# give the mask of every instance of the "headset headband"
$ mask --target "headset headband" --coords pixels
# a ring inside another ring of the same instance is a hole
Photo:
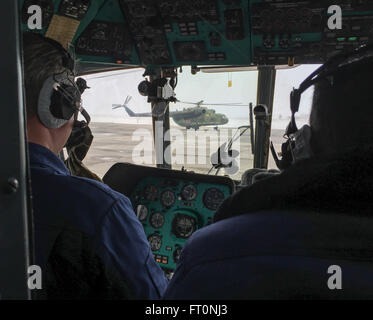
[[[45,81],[39,96],[38,111],[39,117],[43,123],[45,125],[50,128],[57,128],[61,126],[72,117],[75,112],[80,112],[86,120],[85,126],[89,124],[91,119],[86,110],[82,107],[81,100],[81,95],[88,86],[79,86],[75,81],[75,62],[74,55],[64,48],[60,43],[53,39],[45,37],[38,33],[34,33],[34,37],[40,37],[44,41],[50,44],[53,48],[57,50],[61,56],[62,60],[62,65],[65,70],[59,73],[54,74]],[[76,120],[74,126],[81,127],[83,123]],[[52,106],[52,96],[55,99]],[[58,93],[60,95],[54,95],[54,93]]]
[[[43,39],[51,45],[60,52],[63,60],[62,61],[63,65],[65,68],[70,70],[75,77],[75,60],[72,54],[66,49],[57,41],[53,39],[45,37],[39,35],[44,38]]]
[[[58,42],[55,40],[50,38],[44,37],[44,41],[45,40],[59,51],[63,57],[63,66],[67,69],[71,71],[72,74],[75,78],[75,60],[72,54],[67,50]],[[74,106],[74,110],[80,112],[86,120],[86,125],[90,124],[91,119],[88,113],[81,104],[77,105],[75,99],[63,86],[59,85],[58,89],[67,100]],[[74,86],[78,92],[82,93],[85,89],[90,87],[87,86],[81,89],[74,80],[71,80],[71,86]],[[75,125],[76,127],[82,126],[82,122],[76,120]]]
[[[75,61],[74,54],[73,52],[69,52],[69,49],[65,49],[59,42],[51,38],[46,37],[39,33],[33,32],[29,32],[28,34],[34,36],[32,37],[38,38],[42,41],[49,43],[55,49],[61,54],[63,67],[64,67],[69,70],[75,75]],[[32,41],[32,38],[30,38],[30,41]]]

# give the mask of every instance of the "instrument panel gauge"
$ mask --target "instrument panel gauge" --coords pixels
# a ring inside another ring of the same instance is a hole
[[[156,234],[153,234],[149,236],[148,240],[152,251],[157,251],[161,248],[162,244],[162,239],[160,235]]]
[[[139,220],[142,221],[146,220],[146,219],[148,215],[148,210],[146,206],[142,205],[138,205],[136,209],[136,213]]]
[[[150,217],[150,224],[153,228],[157,229],[162,227],[165,221],[165,219],[163,215],[161,213],[157,212],[155,213],[153,213]]]
[[[172,223],[172,230],[175,235],[179,238],[183,238],[184,239],[189,238],[196,229],[196,225],[197,225],[195,218],[192,217],[188,215],[183,214],[180,214],[176,215]]]
[[[168,190],[165,190],[161,195],[161,202],[164,207],[171,207],[175,202],[175,195],[172,191]]]
[[[155,201],[157,199],[158,191],[157,187],[153,185],[148,185],[144,190],[144,196],[145,200],[150,201]]]
[[[203,197],[203,202],[206,208],[216,211],[220,205],[225,199],[224,193],[218,189],[216,188],[209,188],[205,193]]]
[[[181,191],[181,195],[183,199],[187,201],[191,201],[195,199],[197,196],[197,189],[195,185],[190,184],[185,186],[184,186]]]

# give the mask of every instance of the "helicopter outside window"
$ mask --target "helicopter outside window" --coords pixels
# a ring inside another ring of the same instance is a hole
[[[190,68],[186,67],[178,77],[178,84],[175,90],[178,103],[170,103],[170,130],[172,154],[172,169],[179,169],[183,167],[187,170],[207,174],[211,168],[211,156],[223,142],[229,141],[235,133],[239,135],[238,126],[249,126],[249,102],[255,103],[257,86],[257,72],[242,72],[231,74],[226,73],[210,74],[205,73],[191,74]],[[83,103],[92,117],[91,129],[95,138],[84,162],[87,167],[102,178],[111,166],[118,162],[126,162],[150,166],[156,166],[150,108],[147,98],[139,94],[138,85],[143,79],[144,69],[139,68],[89,75],[84,77],[91,88],[83,94]],[[237,160],[240,166],[234,177],[239,179],[242,172],[252,166],[253,159],[249,129],[233,144],[240,147],[240,154]],[[181,162],[175,151],[181,149],[185,151]],[[190,137],[194,138],[195,145],[188,143]],[[227,174],[223,169],[219,174]]]
[[[250,119],[249,105],[251,102],[255,106],[257,90],[258,71],[224,72],[205,72],[201,71],[194,75],[190,71],[190,67],[184,67],[183,72],[178,74],[178,86],[176,87],[177,99],[182,102],[175,105],[174,110],[181,112],[186,116],[191,112],[200,112],[200,116],[189,119],[185,118],[182,123],[177,117],[171,117],[171,134],[182,125],[189,133],[184,137],[187,142],[185,148],[185,155],[183,163],[178,163],[176,158],[173,168],[178,169],[184,168],[199,173],[208,174],[216,174],[216,170],[212,169],[211,158],[217,151],[219,147],[233,139],[232,149],[239,152],[233,154],[237,168],[233,170],[223,168],[219,171],[219,175],[229,175],[232,179],[240,180],[242,173],[249,168],[253,168],[252,140],[251,136]],[[177,145],[171,149],[176,157]]]
[[[256,104],[258,71],[208,73],[200,72],[193,76],[189,67],[184,67],[183,72],[178,74],[178,84],[175,90],[178,103],[170,103],[170,116],[171,160],[173,169],[183,169],[205,174],[215,174],[216,170],[211,170],[211,157],[224,142],[228,142],[233,137],[238,138],[232,148],[239,152],[236,158],[239,169],[232,173],[228,170],[219,170],[220,175],[227,174],[238,181],[244,171],[253,167],[253,160],[250,129],[237,129],[242,126],[249,126],[249,103]],[[126,162],[149,166],[156,166],[150,105],[145,97],[138,93],[138,84],[143,81],[144,68],[92,74],[84,77],[91,88],[83,94],[83,104],[92,117],[91,128],[95,139],[83,163],[102,178],[111,166],[119,162]],[[293,87],[297,87],[302,80],[315,69],[318,65],[307,65],[288,70],[277,70],[277,75],[271,136],[277,150],[280,150],[283,134],[290,116],[289,103],[289,94]],[[307,123],[312,101],[312,88],[304,95],[298,118],[299,125]],[[269,158],[269,168],[276,168],[272,157]],[[194,140],[194,144],[189,142]]]

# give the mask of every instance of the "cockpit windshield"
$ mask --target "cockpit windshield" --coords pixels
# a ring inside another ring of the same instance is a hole
[[[222,144],[232,142],[232,148],[240,152],[235,159],[239,168],[232,172],[225,170],[218,170],[220,175],[240,176],[244,170],[252,167],[253,160],[252,147],[252,129],[250,125],[249,103],[255,104],[257,87],[257,71],[252,71],[228,73],[210,73],[200,72],[193,76],[190,67],[185,67],[178,75],[178,84],[175,90],[178,102],[169,104],[170,121],[171,163],[173,169],[182,169],[207,174],[214,174],[218,172],[211,166],[211,157]],[[133,69],[90,75],[84,77],[91,89],[84,93],[83,102],[92,117],[91,128],[95,139],[84,163],[94,172],[102,177],[111,166],[118,162],[127,162],[149,166],[156,166],[157,161],[154,148],[151,110],[151,106],[146,97],[140,95],[138,91],[138,85],[143,79],[144,69]]]
[[[171,143],[170,150],[171,156],[170,163],[173,169],[193,171],[197,173],[227,175],[236,180],[240,180],[243,172],[253,167],[253,152],[254,132],[250,120],[250,102],[255,107],[257,91],[258,71],[220,72],[202,71],[192,74],[190,67],[185,67],[178,71],[178,78],[175,90],[177,102],[169,104],[170,132],[165,134]],[[113,164],[120,162],[126,162],[149,166],[157,166],[157,158],[154,145],[151,106],[146,97],[139,94],[138,86],[143,79],[144,68],[101,73],[85,76],[90,88],[83,94],[83,103],[92,117],[91,129],[95,138],[92,146],[84,162],[93,172],[102,177]],[[290,116],[288,97],[292,88],[298,86],[302,80],[318,66],[310,65],[287,70],[278,70],[277,74],[272,125],[272,136],[276,149],[280,150],[282,135]],[[312,90],[308,90],[302,101],[302,114],[298,115],[300,124],[307,123],[312,99]],[[211,163],[220,146],[223,157],[228,153],[228,161],[234,160],[232,165],[227,168],[214,168]],[[275,164],[270,156],[268,168],[275,168]]]

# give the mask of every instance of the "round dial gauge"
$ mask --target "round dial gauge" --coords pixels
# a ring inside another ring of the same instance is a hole
[[[160,213],[159,212],[152,214],[150,217],[150,225],[154,228],[161,228],[163,225],[165,221],[165,219],[163,215]]]
[[[197,189],[194,185],[190,184],[185,186],[184,186],[182,190],[181,191],[181,195],[183,199],[187,201],[191,201],[195,199],[197,196]]]
[[[173,192],[169,190],[167,190],[163,192],[161,196],[161,202],[164,207],[170,207],[174,204],[175,200],[175,196]]]
[[[162,244],[162,238],[157,234],[153,234],[149,236],[148,240],[152,251],[157,251],[161,248]]]
[[[157,187],[156,187],[153,185],[148,185],[144,190],[144,196],[145,200],[150,201],[155,201],[157,199],[158,191]]]
[[[144,221],[147,218],[148,214],[148,210],[146,206],[142,205],[138,205],[136,209],[137,216],[140,221]]]
[[[217,210],[221,203],[224,201],[225,197],[223,193],[223,192],[218,189],[214,188],[209,188],[205,193],[203,198],[203,202],[206,208],[207,208],[211,210]]]
[[[188,215],[180,214],[176,215],[173,221],[172,225],[174,234],[178,237],[181,238],[187,238],[191,236],[192,234],[196,229],[196,220],[192,217]]]
[[[174,251],[173,254],[173,258],[175,263],[177,263],[180,257],[180,256],[182,249],[181,247],[177,247]]]

